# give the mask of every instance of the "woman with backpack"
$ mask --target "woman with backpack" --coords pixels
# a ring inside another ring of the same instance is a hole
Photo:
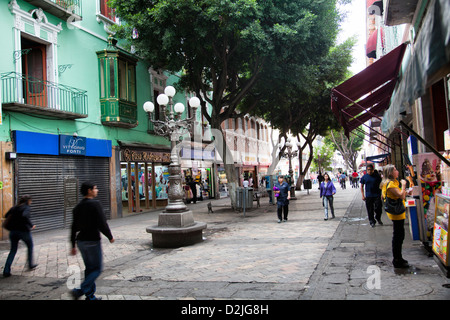
[[[25,195],[20,198],[18,204],[10,209],[5,216],[6,226],[4,223],[4,228],[10,231],[9,236],[11,244],[10,252],[7,258],[3,272],[3,276],[7,277],[11,276],[11,266],[17,252],[19,240],[24,241],[27,246],[28,252],[28,265],[30,270],[36,269],[37,265],[33,263],[33,244],[31,232],[35,227],[30,220],[30,205],[32,201],[30,196]]]

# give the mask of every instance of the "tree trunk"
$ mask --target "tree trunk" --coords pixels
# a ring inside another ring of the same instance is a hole
[[[306,174],[308,171],[313,159],[313,152],[312,141],[306,141],[303,145],[299,150],[299,177],[296,184],[296,190],[301,190],[301,187],[305,178]],[[303,167],[303,162],[302,157],[303,151],[306,147],[307,144],[308,146],[310,151],[309,153],[309,157],[306,163],[305,167]],[[297,139],[299,140],[299,136]]]
[[[233,156],[226,142],[226,138],[223,133],[219,124],[219,129],[211,127],[211,132],[214,138],[215,151],[216,150],[222,158],[227,179],[227,183],[229,196],[231,201],[231,205],[233,209],[236,209],[236,192],[238,185],[238,176],[236,173],[236,168]]]

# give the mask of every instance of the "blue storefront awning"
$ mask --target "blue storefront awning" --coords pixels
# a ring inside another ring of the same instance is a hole
[[[379,155],[366,157],[366,161],[371,161],[375,163],[380,163],[384,161],[389,155],[390,157],[390,153],[384,153],[386,154],[381,154]]]

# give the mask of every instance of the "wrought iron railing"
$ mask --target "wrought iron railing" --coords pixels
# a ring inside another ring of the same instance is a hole
[[[82,1],[80,0],[49,0],[52,2],[69,11],[77,15],[82,16]]]
[[[38,79],[14,72],[2,73],[1,76],[2,104],[15,103],[40,107],[44,107],[59,111],[74,113],[84,115],[88,114],[87,101],[88,103],[87,91],[64,85]]]

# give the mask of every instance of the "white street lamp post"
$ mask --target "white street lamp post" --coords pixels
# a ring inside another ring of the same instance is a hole
[[[291,138],[288,138],[284,145],[286,146],[287,151],[285,151],[281,154],[281,158],[282,157],[288,158],[289,162],[289,168],[288,173],[291,179],[290,184],[291,201],[292,200],[296,200],[295,193],[294,179],[293,177],[292,160],[293,158],[298,156],[298,149],[293,151],[293,149],[292,151],[293,145],[291,141]],[[279,146],[280,152],[283,146],[281,143]],[[297,147],[300,144],[296,143]]]
[[[152,233],[153,243],[153,247],[178,247],[193,244],[202,241],[202,230],[206,228],[206,223],[194,221],[192,213],[183,202],[184,194],[181,181],[181,166],[177,151],[177,144],[181,136],[188,132],[192,132],[197,109],[200,105],[200,101],[196,96],[190,99],[189,104],[193,110],[193,116],[184,120],[180,118],[185,108],[182,103],[177,103],[173,106],[173,98],[176,92],[175,87],[169,86],[165,88],[164,93],[157,96],[157,102],[160,107],[160,120],[152,119],[155,109],[153,102],[148,101],[144,103],[143,107],[146,112],[150,114],[150,120],[154,125],[154,132],[158,135],[168,138],[171,142],[171,162],[169,166],[169,181],[168,204],[163,212],[158,216],[158,226],[147,227],[147,232]]]

